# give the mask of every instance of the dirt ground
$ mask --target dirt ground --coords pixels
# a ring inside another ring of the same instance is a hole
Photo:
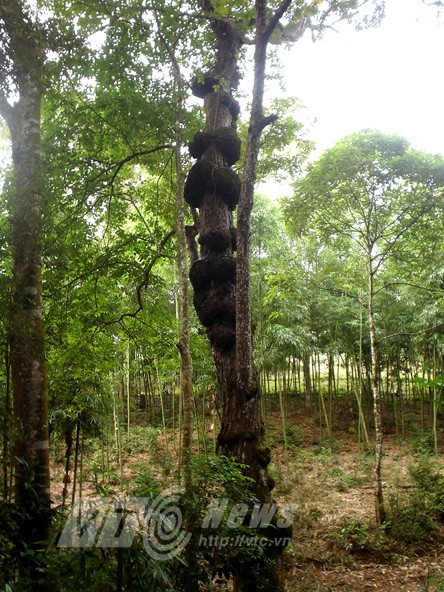
[[[373,458],[358,445],[356,436],[346,431],[335,432],[333,450],[323,446],[323,440],[311,417],[296,412],[294,420],[302,435],[302,444],[289,452],[286,457],[282,451],[274,459],[281,477],[277,490],[281,503],[295,503],[301,515],[295,526],[293,549],[289,551],[286,561],[286,577],[289,592],[365,592],[369,591],[392,592],[433,592],[444,591],[444,545],[434,544],[387,553],[364,548],[362,552],[355,553],[346,548],[347,539],[342,538],[343,528],[346,534],[358,524],[358,534],[374,520],[374,501],[372,485]],[[412,486],[408,468],[415,459],[410,442],[399,443],[393,435],[386,437],[383,465],[383,480],[386,499],[409,491]],[[444,460],[440,457],[433,462],[439,462],[444,475]]]
[[[267,436],[273,448],[273,458],[270,471],[276,482],[275,496],[281,507],[290,504],[295,514],[293,543],[286,552],[284,566],[288,592],[444,592],[444,545],[436,543],[391,550],[386,545],[378,548],[373,535],[367,539],[367,530],[372,528],[374,509],[372,482],[373,459],[371,454],[358,445],[356,435],[352,429],[344,427],[334,430],[334,438],[326,438],[307,411],[296,408],[290,409],[287,424],[288,450],[284,450],[279,413],[273,413],[267,419]],[[412,487],[409,465],[416,460],[410,442],[398,442],[393,434],[385,438],[383,473],[385,498],[407,494]],[[161,471],[160,458],[172,455],[173,441],[165,451],[165,442],[159,429],[158,440],[150,450],[128,449],[122,474],[128,484],[142,465],[158,462],[156,471]],[[60,504],[64,469],[62,447],[53,462],[52,487],[55,502]],[[84,495],[97,495],[97,476],[93,480],[93,472],[86,470],[83,485]],[[433,461],[440,464],[444,476],[444,459],[440,456]],[[173,460],[169,476],[174,477],[175,468]],[[119,470],[114,465],[113,474],[118,476]],[[71,494],[72,483],[69,487],[68,502]],[[85,454],[85,467],[90,463]]]

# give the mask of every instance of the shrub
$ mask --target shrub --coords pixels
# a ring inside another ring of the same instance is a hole
[[[300,427],[296,426],[288,426],[286,430],[286,434],[287,442],[288,446],[296,448],[302,446],[304,438],[303,437],[303,433]]]
[[[359,520],[343,520],[340,531],[332,534],[331,536],[334,542],[342,549],[350,553],[361,554],[380,553],[384,547],[384,534],[382,530],[373,525],[367,525],[363,522]]]
[[[440,472],[438,466],[427,456],[421,456],[417,462],[408,468],[413,481],[413,489],[407,493],[394,495],[389,498],[389,519],[386,529],[391,538],[403,545],[418,545],[423,546],[442,537],[442,523],[444,515],[444,477]]]
[[[419,493],[428,507],[430,512],[437,520],[444,520],[444,476],[441,474],[439,466],[435,465],[429,457],[424,456],[419,458],[416,464],[410,465],[409,470],[410,474]]]
[[[414,545],[424,546],[433,540],[434,525],[426,506],[422,497],[415,494],[411,494],[406,496],[400,495],[393,495],[389,497],[389,520],[385,525],[385,529],[389,537],[397,544],[404,548],[407,546]]]
[[[414,455],[428,455],[433,454],[434,450],[434,438],[433,433],[431,429],[426,430],[422,430],[416,426],[413,427],[415,435],[411,443]]]

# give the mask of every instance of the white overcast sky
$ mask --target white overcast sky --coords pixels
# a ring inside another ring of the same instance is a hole
[[[386,0],[386,17],[378,28],[357,32],[350,24],[342,24],[334,31],[327,32],[322,40],[313,43],[308,32],[296,43],[284,59],[284,79],[289,95],[298,97],[304,103],[308,117],[317,119],[309,134],[321,152],[348,134],[367,128],[378,129],[385,133],[398,133],[404,136],[416,147],[428,152],[444,154],[444,13],[439,19],[435,8],[424,6],[422,0]]]

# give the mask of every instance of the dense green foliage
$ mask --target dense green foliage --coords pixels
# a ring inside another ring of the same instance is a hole
[[[71,502],[83,494],[85,469],[96,493],[151,495],[183,476],[179,455],[183,417],[180,383],[176,210],[177,175],[174,159],[175,132],[179,127],[187,144],[203,126],[203,113],[190,94],[195,73],[204,72],[215,49],[207,25],[193,3],[152,1],[68,3],[48,0],[28,12],[44,42],[42,141],[44,191],[43,298],[52,459],[65,464],[64,495],[54,494],[55,530],[61,529]],[[267,112],[281,116],[264,133],[257,180],[290,181],[293,194],[284,203],[257,194],[252,223],[252,293],[255,364],[261,380],[265,413],[279,394],[284,449],[297,447],[301,437],[294,426],[287,427],[284,395],[304,400],[327,438],[331,438],[344,410],[352,417],[360,442],[368,447],[371,430],[370,370],[371,360],[367,305],[366,255],[370,246],[376,281],[375,304],[380,355],[379,374],[385,412],[385,429],[401,437],[413,433],[420,452],[438,452],[438,429],[442,420],[444,359],[444,271],[443,264],[444,158],[412,149],[407,139],[366,130],[345,138],[313,163],[306,164],[313,146],[298,120],[297,99],[270,100]],[[215,573],[224,575],[224,566],[244,561],[243,552],[224,551],[215,556],[207,549],[189,548],[195,554],[161,566],[141,553],[140,544],[120,556],[106,549],[66,551],[51,555],[48,570],[56,590],[77,590],[79,573],[83,576],[82,586],[94,591],[115,589],[116,574],[124,566],[120,590],[186,590],[204,580],[210,591]],[[182,500],[194,533],[212,494],[244,501],[249,482],[235,463],[205,456],[214,452],[220,409],[215,372],[205,332],[192,312],[190,333],[193,361],[195,450],[204,457],[193,461],[194,489]],[[0,171],[0,390],[2,484],[0,554],[2,585],[15,585],[19,517],[12,502],[14,434],[9,352],[11,272],[11,165],[6,157]],[[391,500],[390,536],[406,538],[406,529],[413,516],[425,541],[444,513],[442,477],[425,460],[411,470],[416,489],[411,497]],[[303,13],[314,34],[321,34],[334,18],[349,18],[358,2],[331,2],[323,13],[319,2],[294,2],[283,27],[272,38],[278,49],[290,40]],[[255,14],[252,2],[213,2],[217,17],[233,18],[244,35],[251,35]],[[154,453],[153,472],[140,471],[136,492],[124,474],[123,457],[137,451]],[[12,102],[16,84],[8,60],[8,42],[0,25],[0,91]],[[375,24],[383,15],[383,2],[371,1],[357,21],[360,27]],[[173,68],[178,65],[182,76],[184,108],[181,121],[176,121]],[[358,546],[366,536],[359,525],[348,525],[338,543]],[[246,138],[248,123],[244,107],[239,125],[239,136]],[[4,121],[0,120],[0,139],[9,137]],[[88,470],[81,465],[86,454],[93,460]],[[182,149],[184,166],[190,165],[190,156]],[[194,213],[187,209],[188,224]]]

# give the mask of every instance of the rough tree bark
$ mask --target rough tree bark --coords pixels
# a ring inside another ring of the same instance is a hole
[[[271,458],[269,449],[264,446],[264,430],[259,401],[259,382],[253,368],[250,290],[250,223],[261,134],[265,126],[273,121],[276,117],[264,117],[262,106],[264,88],[267,45],[271,34],[292,1],[285,0],[271,19],[267,18],[265,0],[257,0],[256,9],[255,72],[250,123],[242,183],[231,167],[240,159],[240,143],[236,133],[236,122],[240,109],[231,92],[237,87],[237,56],[243,41],[242,35],[233,23],[214,14],[211,3],[204,0],[201,4],[210,21],[213,33],[217,41],[217,58],[214,68],[193,84],[193,93],[204,100],[206,123],[205,131],[197,134],[190,146],[190,154],[198,160],[190,170],[185,186],[185,198],[190,205],[200,209],[198,228],[201,257],[193,263],[190,272],[190,279],[194,288],[194,304],[200,320],[207,330],[217,371],[222,408],[221,428],[218,438],[218,452],[228,457],[233,457],[247,466],[246,472],[254,481],[255,494],[262,503],[270,503],[274,483],[266,470]],[[265,552],[270,561],[262,560],[260,570],[257,564],[234,566],[236,590],[280,590],[281,586],[273,561],[283,549],[282,537],[288,537],[292,529],[279,529],[274,523],[266,532],[273,540]],[[237,233],[233,227],[233,212],[239,203]]]
[[[11,208],[13,232],[13,269],[10,335],[10,351],[14,413],[17,424],[17,433],[15,447],[16,466],[15,481],[15,499],[24,516],[20,537],[25,544],[38,547],[48,536],[50,521],[49,452],[47,393],[42,317],[42,288],[41,265],[42,211],[41,147],[40,132],[42,57],[41,35],[33,26],[20,0],[4,0],[0,6],[0,25],[7,48],[10,69],[2,68],[0,84],[0,112],[9,127],[12,141],[13,171],[13,188],[11,198]],[[19,92],[19,100],[11,106],[7,100],[7,93],[11,86]],[[35,581],[35,590],[40,585]]]

